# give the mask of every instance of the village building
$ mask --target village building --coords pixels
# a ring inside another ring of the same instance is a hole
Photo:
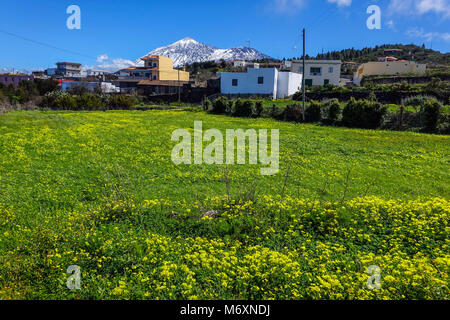
[[[302,75],[290,72],[281,72],[274,68],[263,68],[261,69],[249,69],[245,72],[224,72],[220,73],[220,85],[221,93],[227,95],[243,95],[266,96],[275,99],[284,98],[292,95],[301,89],[302,79]]]
[[[82,75],[82,66],[80,63],[66,62],[58,62],[57,64],[56,62],[57,68],[53,69],[49,72],[54,72],[54,75],[64,77],[81,77]]]
[[[19,74],[0,74],[0,83],[6,86],[12,85],[16,90],[18,87],[20,82],[25,81],[31,81],[35,80],[33,75]]]
[[[173,68],[173,62],[170,58],[162,56],[149,56],[140,59],[144,61],[144,67],[131,67],[120,71],[120,78],[131,78],[143,80],[158,81],[189,81],[189,72],[178,70]]]
[[[304,74],[305,78],[305,86],[309,87],[312,86],[322,86],[330,84],[338,86],[340,82],[341,72],[341,68],[342,62],[339,60],[305,60],[305,65],[306,73],[303,72],[303,60],[293,60],[290,64],[290,71],[296,73]]]
[[[387,59],[390,57],[387,57],[381,61],[373,62],[368,62],[360,65],[358,69],[354,75],[353,81],[355,85],[360,85],[362,80],[366,76],[396,75],[409,74],[425,74],[426,70],[426,64],[419,64],[413,61]]]

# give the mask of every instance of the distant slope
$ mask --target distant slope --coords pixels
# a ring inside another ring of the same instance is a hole
[[[272,59],[271,57],[260,52],[255,49],[246,47],[240,47],[228,49],[221,49],[199,42],[189,37],[183,39],[167,46],[158,48],[145,55],[145,56],[158,55],[170,57],[174,62],[175,67],[191,64],[195,62],[218,61],[223,59],[224,61],[244,60]],[[136,64],[142,65],[142,61],[140,60],[136,60]]]
[[[450,66],[450,53],[443,53],[412,44],[407,45],[397,44],[385,44],[387,45],[376,46],[375,48],[351,49],[347,49],[339,51],[333,51],[322,54],[319,54],[314,58],[319,59],[338,59],[344,61],[351,61],[359,63],[362,63],[370,61],[376,61],[377,58],[386,56],[384,49],[402,49],[403,51],[394,55],[396,57],[400,59],[410,60],[413,59],[418,62],[430,64],[428,65],[432,66],[445,65]]]

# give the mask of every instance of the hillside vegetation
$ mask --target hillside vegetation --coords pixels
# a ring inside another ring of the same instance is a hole
[[[425,63],[434,66],[441,65],[450,66],[450,53],[444,53],[413,44],[406,45],[402,44],[384,44],[386,45],[376,46],[373,48],[354,49],[354,48],[338,51],[334,51],[318,54],[315,58],[320,60],[324,59],[331,60],[335,60],[350,61],[360,63],[375,61],[380,57],[386,57],[385,49],[402,49],[402,52],[394,55],[399,59],[412,60],[421,63]]]

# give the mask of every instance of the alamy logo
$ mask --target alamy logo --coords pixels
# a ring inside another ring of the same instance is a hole
[[[79,6],[75,5],[71,5],[67,8],[66,13],[71,15],[67,18],[66,25],[69,30],[80,29],[81,29],[81,10]]]
[[[80,290],[81,288],[81,268],[76,265],[72,265],[67,268],[67,274],[69,274],[69,276],[66,283],[68,289],[71,290]]]
[[[219,165],[224,164],[246,164],[246,155],[248,150],[248,164],[259,164],[269,167],[261,168],[261,175],[275,175],[279,170],[279,130],[274,129],[270,130],[270,156],[268,150],[268,130],[264,129],[257,130],[249,129],[245,131],[242,129],[226,129],[226,145],[224,146],[224,138],[222,132],[217,129],[210,129],[203,132],[203,125],[201,121],[194,121],[194,141],[193,163],[197,165],[202,164],[215,164]],[[186,129],[177,129],[172,134],[171,140],[179,143],[173,148],[171,156],[173,163],[177,165],[182,164],[192,164],[192,137],[190,131]],[[237,150],[237,157],[235,160],[235,146]],[[204,142],[210,143],[204,148]],[[226,150],[226,154],[224,158],[224,149]],[[248,148],[246,144],[248,138]]]
[[[380,30],[381,28],[381,10],[379,6],[375,5],[372,5],[367,8],[367,14],[371,14],[367,20],[366,24],[368,29],[370,30],[374,30],[375,29]]]
[[[381,271],[380,267],[375,265],[372,265],[367,268],[366,272],[369,276],[367,280],[367,288],[371,290],[380,290],[381,288]]]

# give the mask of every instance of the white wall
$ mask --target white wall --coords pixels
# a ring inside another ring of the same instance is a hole
[[[281,99],[294,94],[296,92],[301,89],[302,81],[302,75],[300,74],[289,72],[280,72],[275,68],[265,68],[261,69],[248,69],[246,73],[220,73],[221,79],[221,94],[232,94],[271,95],[273,99]],[[264,77],[264,84],[258,84],[258,77]],[[232,86],[233,78],[238,80],[238,86]]]
[[[312,79],[312,86],[323,86],[326,79],[330,81],[328,82],[333,85],[338,86],[339,84],[341,73],[341,61],[335,60],[306,60],[305,63],[306,72],[305,73],[305,79]],[[291,67],[291,72],[299,73],[303,74],[302,69],[303,65],[302,61],[293,61]],[[321,68],[321,75],[315,75],[311,73],[311,68]],[[331,67],[333,69],[331,73],[329,69]]]
[[[281,99],[292,95],[301,89],[302,81],[302,75],[297,73],[287,72],[279,72],[278,77],[277,99]]]
[[[221,93],[226,94],[256,94],[272,95],[275,100],[277,96],[277,84],[279,71],[274,68],[267,68],[263,69],[248,69],[246,73],[220,73],[221,79]],[[258,77],[264,77],[264,84],[258,84]],[[232,83],[233,78],[238,80],[238,85],[233,87]]]

